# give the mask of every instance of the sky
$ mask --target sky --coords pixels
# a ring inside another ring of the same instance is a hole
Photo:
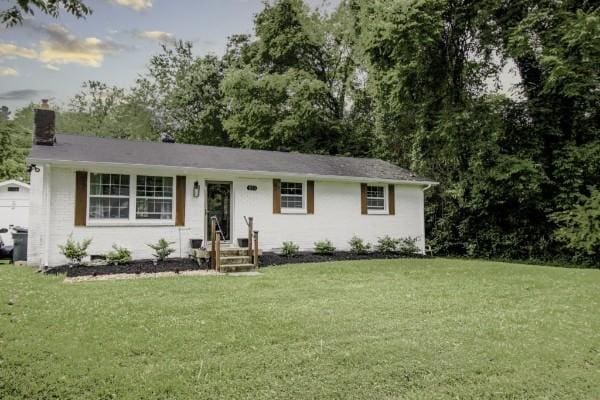
[[[93,13],[84,19],[78,19],[65,13],[54,19],[38,13],[24,21],[24,25],[0,29],[0,105],[6,105],[12,110],[47,97],[55,104],[64,105],[70,97],[77,93],[85,80],[97,80],[122,87],[130,87],[135,81],[136,77],[144,72],[150,56],[159,53],[161,42],[180,39],[193,41],[196,54],[223,54],[228,36],[239,33],[252,33],[253,18],[262,8],[262,0],[88,0],[83,2],[93,9]],[[305,0],[313,7],[323,7],[323,0]],[[0,9],[4,9],[14,1],[0,2]],[[326,7],[336,0],[325,0]]]

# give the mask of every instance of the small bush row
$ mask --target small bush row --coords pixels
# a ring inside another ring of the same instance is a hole
[[[389,254],[394,253],[405,255],[410,255],[419,252],[417,244],[418,238],[409,237],[403,238],[393,238],[388,235],[378,238],[377,244],[373,246],[369,243],[367,243],[361,238],[355,235],[349,240],[350,252],[357,254],[368,254],[372,249],[376,252]],[[328,254],[332,254],[336,249],[330,240],[326,239],[314,243],[314,253],[323,255]],[[290,241],[287,241],[282,243],[282,256],[291,257],[296,256],[299,250],[298,245]]]
[[[87,250],[93,239],[84,239],[78,242],[69,237],[64,245],[59,245],[60,253],[70,261],[70,264],[78,265],[88,255]],[[112,250],[105,254],[106,261],[111,264],[126,264],[132,260],[130,249],[113,244]],[[153,255],[157,261],[163,261],[176,250],[170,247],[175,242],[169,242],[165,239],[161,239],[155,244],[146,244],[155,251]]]

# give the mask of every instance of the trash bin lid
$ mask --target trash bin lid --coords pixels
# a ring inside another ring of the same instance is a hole
[[[28,229],[24,227],[17,226],[12,228],[15,232],[20,233],[27,233],[28,231]]]

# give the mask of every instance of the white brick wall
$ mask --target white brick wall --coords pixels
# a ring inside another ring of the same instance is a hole
[[[272,214],[272,179],[257,179],[211,174],[187,174],[186,201],[186,227],[164,226],[98,226],[74,227],[74,208],[75,168],[61,168],[53,166],[49,172],[50,190],[50,215],[46,215],[43,176],[48,171],[33,172],[31,179],[32,192],[30,220],[30,238],[28,260],[31,265],[57,265],[67,262],[59,253],[58,245],[64,243],[71,234],[75,240],[92,238],[89,254],[106,254],[114,243],[131,249],[134,258],[150,258],[152,252],[146,243],[154,243],[162,237],[174,242],[178,257],[181,242],[182,255],[187,256],[189,249],[189,238],[205,238],[204,216],[205,180],[233,181],[233,225],[232,229],[234,244],[238,237],[247,237],[247,228],[243,216],[254,216],[255,229],[259,230],[260,246],[264,251],[281,247],[282,241],[293,241],[303,249],[311,249],[317,240],[330,239],[338,249],[347,249],[349,239],[355,234],[372,243],[379,237],[387,234],[396,237],[412,236],[421,238],[419,245],[423,248],[423,195],[421,186],[395,185],[396,215],[360,215],[360,182],[315,182],[315,214]],[[161,170],[155,168],[128,168],[124,169],[94,168],[89,171],[133,174],[138,173],[151,174]],[[200,182],[201,196],[195,199],[192,195],[194,181]],[[48,224],[44,222],[47,217],[50,221],[46,256],[45,228]],[[247,190],[248,185],[258,186],[256,191]]]

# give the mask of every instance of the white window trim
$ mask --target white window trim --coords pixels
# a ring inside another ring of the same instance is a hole
[[[302,183],[302,208],[289,208],[281,207],[281,214],[307,214],[307,180],[301,180],[287,179],[285,180],[281,180],[280,188],[279,192],[280,200],[280,204],[283,204],[281,197],[282,196],[281,189],[284,183]]]
[[[368,206],[368,195],[367,198],[367,214],[370,215],[387,215],[389,214],[388,199],[388,194],[387,185],[381,184],[367,184],[367,191],[369,186],[374,187],[383,187],[384,201],[384,208],[380,210],[381,209],[369,209]]]
[[[132,174],[116,172],[104,172],[88,171],[87,184],[86,226],[174,226],[176,214],[176,176],[152,173],[142,174]],[[91,174],[111,174],[128,175],[130,178],[129,215],[129,219],[108,218],[98,219],[94,218],[90,218],[89,214],[90,204],[90,198]],[[171,177],[173,187],[172,194],[172,219],[136,219],[137,190],[137,175],[144,176],[148,176]]]

